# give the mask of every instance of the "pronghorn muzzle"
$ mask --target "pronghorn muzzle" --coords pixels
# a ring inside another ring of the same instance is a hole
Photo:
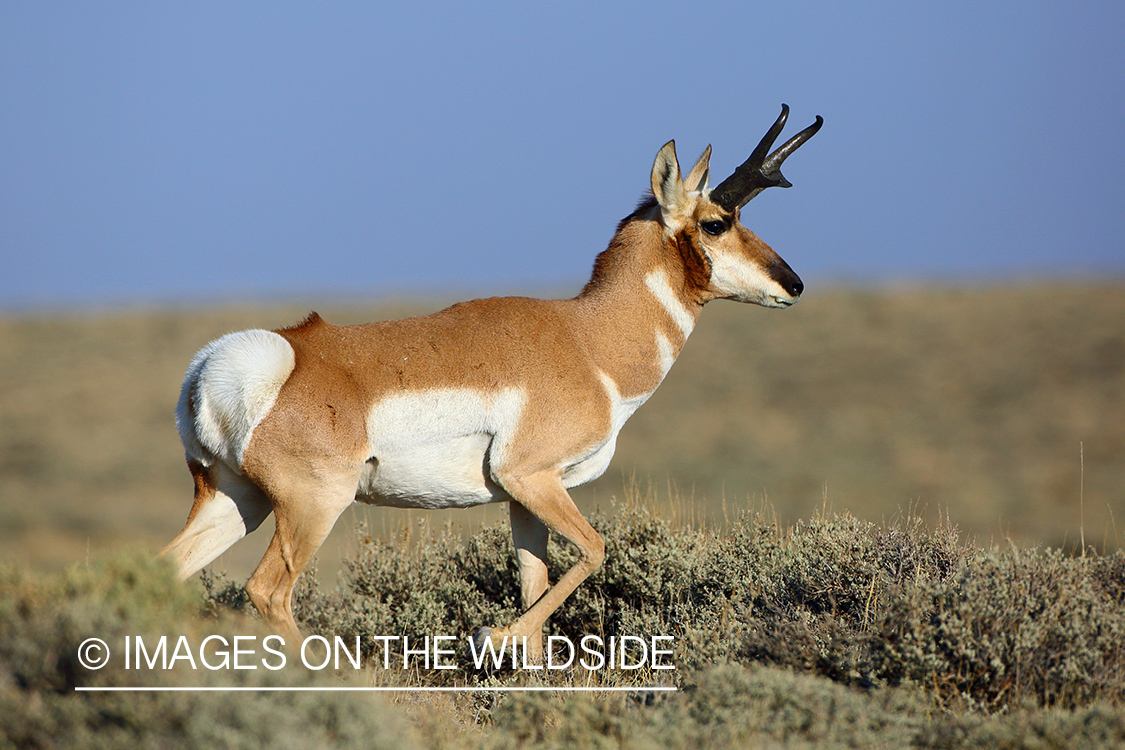
[[[818,131],[823,123],[823,118],[817,114],[814,124],[801,131],[771,153],[768,152],[785,126],[789,111],[788,105],[783,104],[781,113],[746,161],[736,169],[734,173],[711,191],[710,200],[730,212],[741,207],[767,187],[791,187],[791,183],[781,174],[780,168],[785,159]]]
[[[794,298],[799,298],[803,292],[804,286],[800,278],[783,259],[779,257],[776,264],[770,268],[770,276],[789,294]]]

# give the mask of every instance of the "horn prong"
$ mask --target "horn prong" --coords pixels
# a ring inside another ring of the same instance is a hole
[[[772,152],[770,150],[783,129],[790,109],[783,103],[781,113],[746,161],[736,169],[734,173],[711,191],[711,201],[729,210],[740,208],[767,187],[791,187],[791,183],[780,172],[781,165],[788,156],[816,133],[823,124],[823,118],[817,114],[815,123],[801,131]]]

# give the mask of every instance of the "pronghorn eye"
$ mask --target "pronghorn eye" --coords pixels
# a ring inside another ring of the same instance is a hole
[[[721,220],[713,220],[711,221],[704,221],[700,225],[705,232],[711,235],[717,235],[721,234],[726,230],[728,226],[726,222]]]

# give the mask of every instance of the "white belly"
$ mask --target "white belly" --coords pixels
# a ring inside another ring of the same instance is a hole
[[[526,397],[521,389],[511,388],[488,393],[467,389],[437,389],[430,391],[401,393],[382,399],[370,412],[367,423],[371,456],[359,481],[355,499],[370,504],[434,509],[471,506],[511,499],[493,479],[492,467],[503,466],[505,448],[516,433]],[[616,436],[630,415],[648,398],[648,394],[622,399],[613,381],[603,374],[603,382],[611,399],[611,432],[579,455],[560,462],[563,485],[573,487],[595,479],[606,470],[615,451]]]
[[[587,455],[582,457],[565,467],[562,476],[564,486],[568,488],[578,486],[598,478],[605,472],[615,452],[616,440],[616,433],[609,440],[599,445]]]
[[[437,389],[430,391],[401,393],[385,398],[375,405],[368,416],[367,427],[371,457],[357,487],[357,499],[369,503],[402,507],[436,508],[463,507],[509,499],[492,480],[490,466],[502,464],[504,447],[517,428],[525,397],[521,389],[509,388],[490,393],[466,389]]]
[[[465,507],[509,499],[489,476],[489,450],[493,439],[491,435],[478,433],[447,438],[440,441],[404,446],[397,450],[380,452],[368,462],[357,491],[357,499],[368,503],[401,507],[436,508]]]

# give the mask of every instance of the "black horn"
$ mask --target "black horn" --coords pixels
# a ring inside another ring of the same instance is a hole
[[[783,103],[781,113],[746,161],[736,169],[734,173],[711,191],[710,197],[713,202],[730,211],[740,208],[764,189],[771,187],[791,187],[791,183],[781,174],[780,167],[785,159],[819,130],[823,123],[823,118],[817,114],[814,124],[801,131],[771,153],[770,149],[784,127],[789,113],[789,107]]]

